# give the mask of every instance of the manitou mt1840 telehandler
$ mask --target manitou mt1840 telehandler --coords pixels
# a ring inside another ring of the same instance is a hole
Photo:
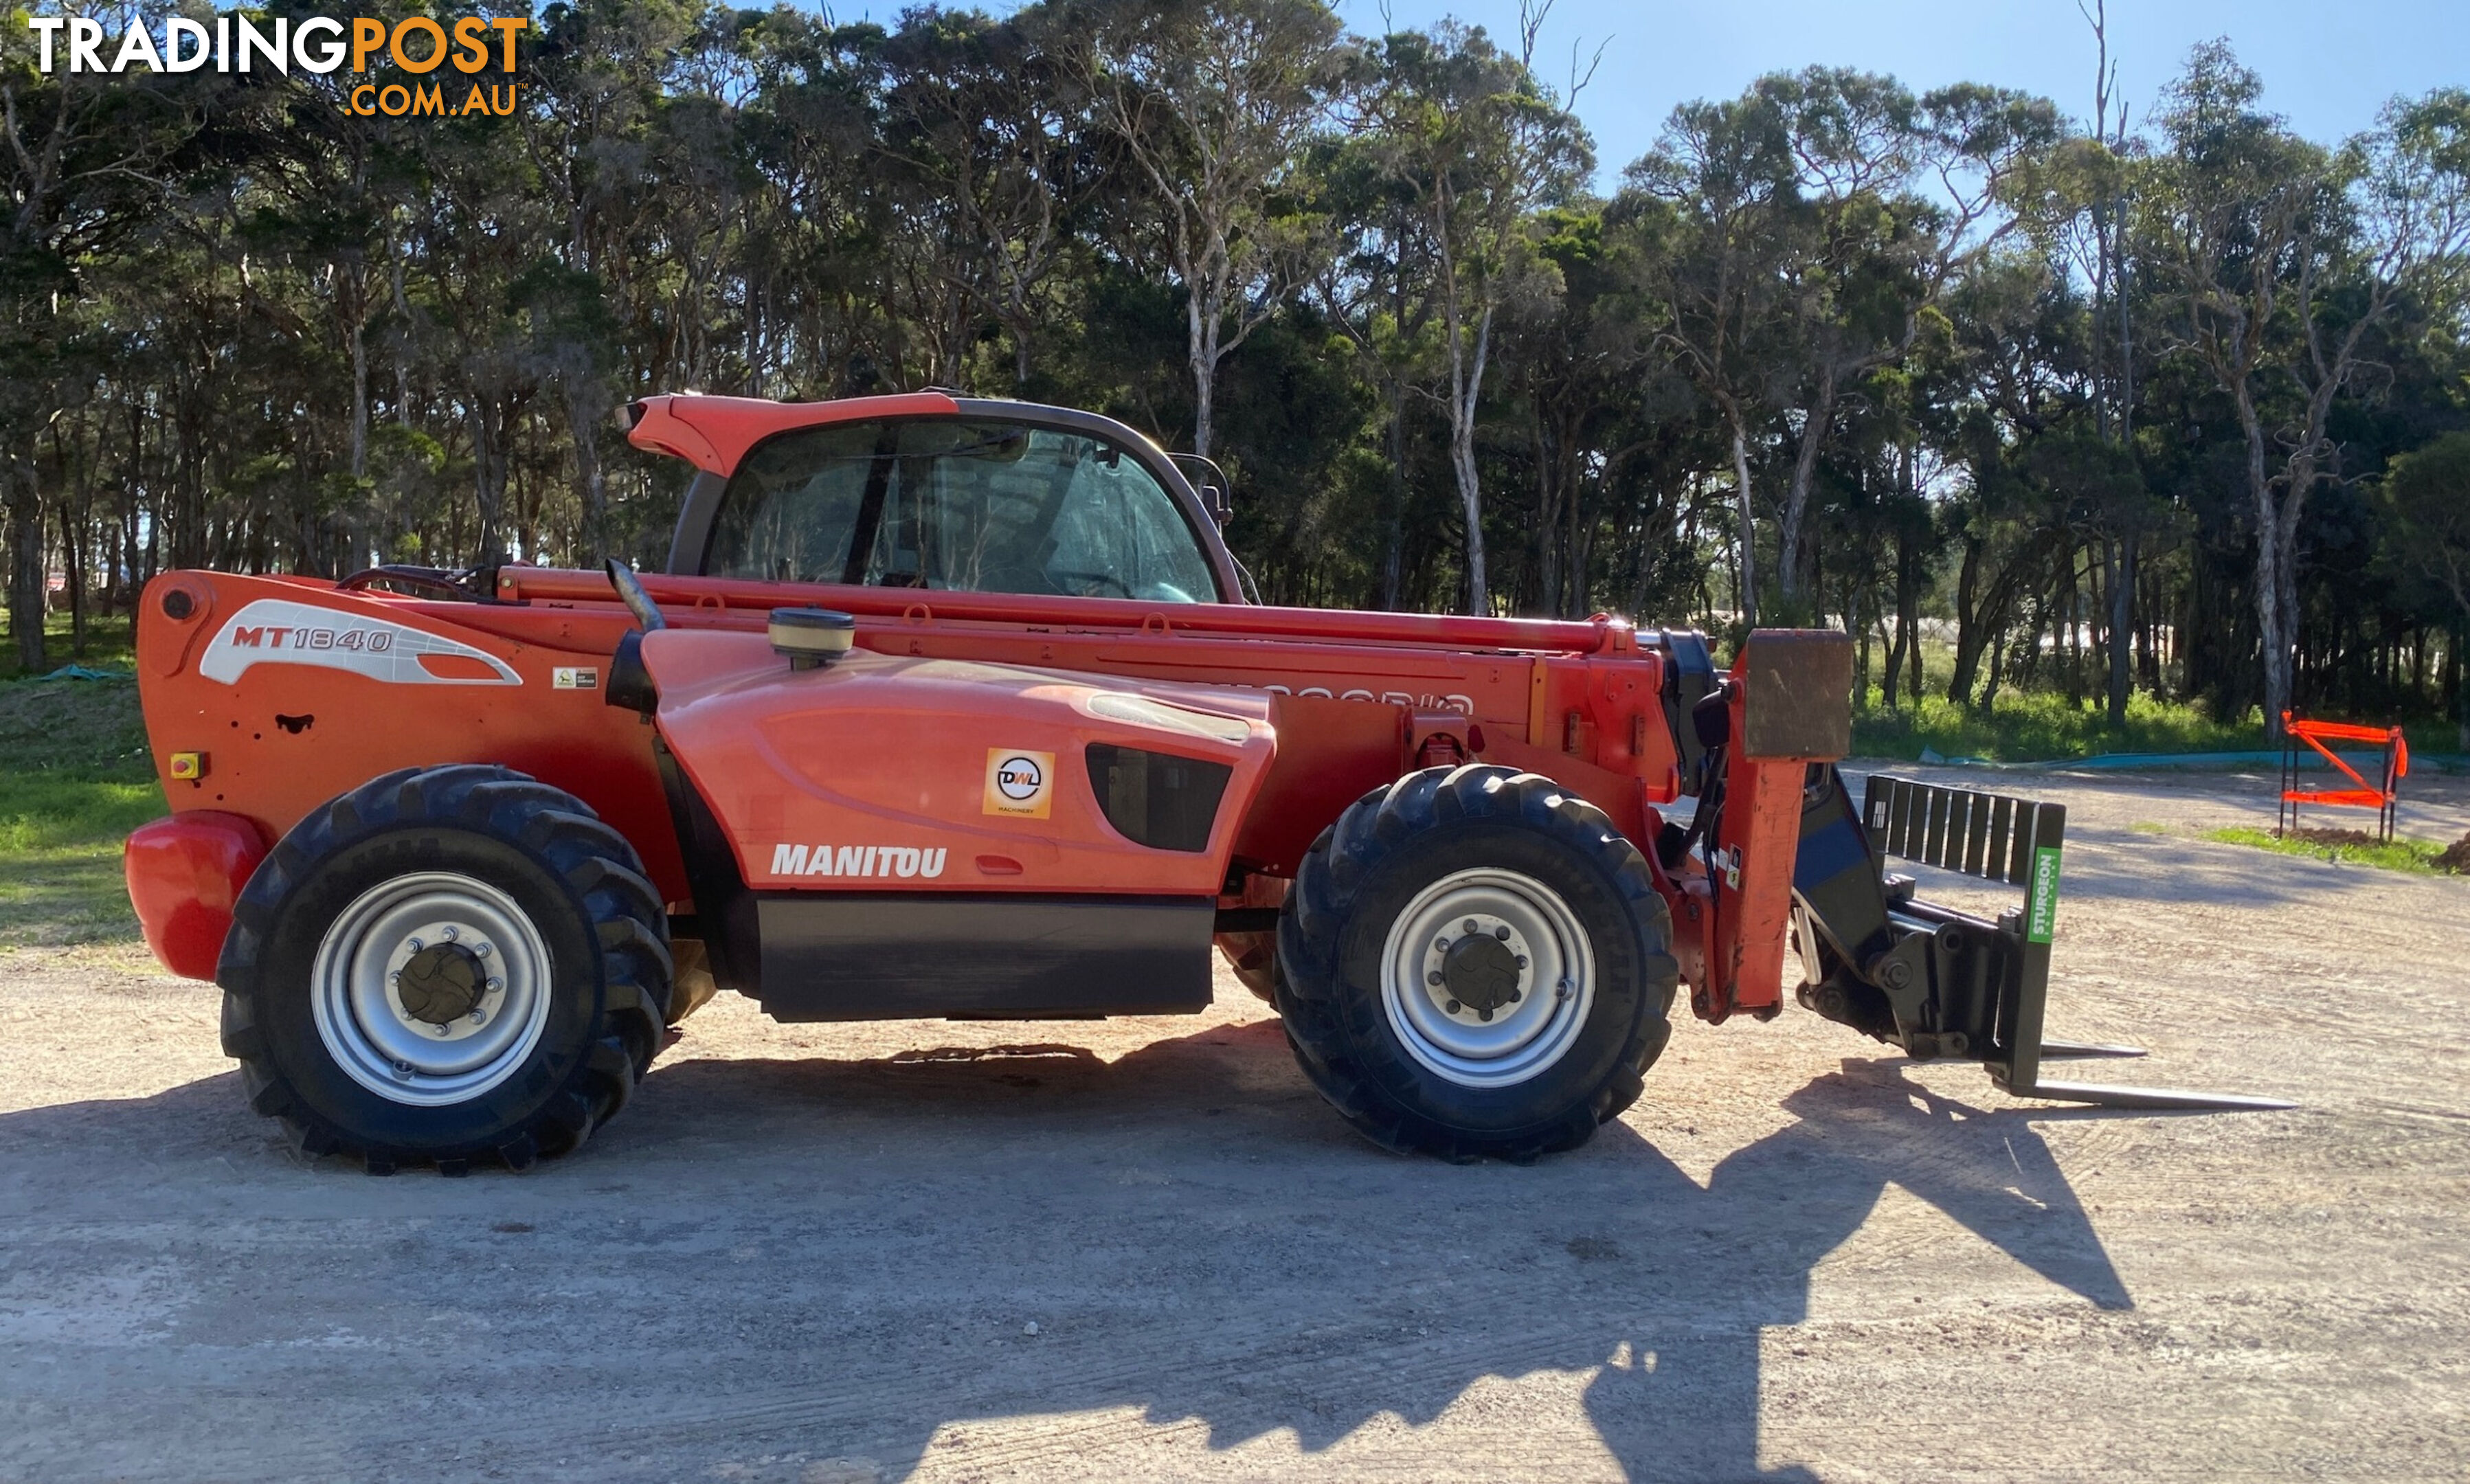
[[[2037,1080],[2062,823],[2055,807],[1881,779],[1856,811],[1831,764],[1849,751],[1849,643],[1839,633],[1755,631],[1720,674],[1702,636],[1626,624],[1309,611],[1255,605],[1219,531],[1223,480],[1103,416],[930,393],[801,405],[679,395],[630,407],[632,442],[694,466],[664,572],[380,567],[338,582],[175,570],[147,587],[136,635],[142,704],[172,813],[128,841],[127,879],[150,943],[170,970],[222,985],[221,1037],[252,1101],[307,1151],[462,1170],[569,1152],[623,1104],[675,1024],[722,987],[786,1020],[1084,1017],[1201,1010],[1212,997],[1212,946],[1279,1013],[1304,1074],[1363,1133],[1394,1149],[1522,1159],[1576,1146],[1632,1102],[1665,1043],[1677,982],[1706,1021],[1779,1012],[1788,933],[1798,936],[1801,1004],[1918,1055],[1980,1058],[2016,1094],[2092,1096]],[[1881,869],[1887,850],[2026,888],[2020,907],[1992,921],[1921,901]]]

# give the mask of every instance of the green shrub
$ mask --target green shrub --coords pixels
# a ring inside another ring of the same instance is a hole
[[[130,939],[137,930],[120,870],[121,845],[129,831],[167,810],[149,757],[133,680],[0,681],[0,946]]]

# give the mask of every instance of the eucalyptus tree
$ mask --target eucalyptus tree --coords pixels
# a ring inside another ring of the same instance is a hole
[[[898,214],[931,243],[929,279],[939,290],[944,334],[965,336],[990,319],[1011,341],[1013,385],[1018,388],[1030,380],[1034,350],[1044,323],[1055,313],[1052,280],[1074,247],[1081,208],[1097,182],[1084,125],[1058,75],[1060,15],[1033,6],[1001,20],[967,11],[919,10],[907,12],[879,51],[881,113],[876,145]],[[965,347],[956,343],[940,348],[941,379],[965,385]]]
[[[1643,295],[1664,306],[1659,340],[1722,417],[1729,438],[1737,523],[1737,606],[1742,623],[1756,622],[1759,610],[1750,443],[1788,353],[1779,336],[1783,253],[1797,204],[1794,162],[1769,99],[1754,92],[1735,100],[1689,102],[1675,108],[1653,150],[1628,167],[1613,216],[1657,237],[1658,246],[1632,259]]]
[[[2299,138],[2261,105],[2261,82],[2222,42],[2197,47],[2159,117],[2166,144],[2144,205],[2149,251],[2165,279],[2178,344],[2209,371],[2236,409],[2255,538],[2254,573],[2266,726],[2274,737],[2294,701],[2292,678],[2299,619],[2297,578],[2302,516],[2320,485],[2343,477],[2342,448],[2330,432],[2333,408],[2414,290],[2451,268],[2470,243],[2470,209],[2463,146],[2463,94],[2452,89],[2388,109],[2378,130],[2333,151]]]
[[[1503,52],[1481,31],[1445,22],[1428,32],[1394,33],[1379,43],[1376,71],[1360,104],[1366,147],[1405,207],[1421,241],[1425,271],[1418,290],[1438,331],[1440,363],[1425,391],[1441,403],[1450,429],[1450,463],[1465,524],[1466,602],[1470,614],[1492,610],[1484,546],[1481,481],[1474,439],[1499,317],[1505,313],[1548,313],[1560,290],[1558,268],[1535,249],[1536,213],[1574,197],[1594,162],[1586,133],[1522,57]]]
[[[1409,476],[1409,404],[1421,370],[1431,363],[1433,300],[1419,290],[1429,278],[1430,246],[1411,188],[1386,168],[1386,157],[1367,133],[1335,142],[1317,163],[1321,201],[1328,213],[1333,242],[1317,266],[1311,287],[1315,303],[1349,346],[1358,372],[1380,390],[1386,456],[1378,530],[1378,590],[1384,609],[1399,605]]]
[[[1839,402],[1870,370],[1900,361],[1925,329],[1934,307],[1964,269],[1988,256],[2018,223],[2008,208],[2010,183],[2061,135],[2056,108],[2046,101],[2013,91],[1962,83],[1917,98],[1891,79],[1841,69],[1812,68],[1797,75],[1769,77],[1756,84],[1785,135],[1799,208],[1782,265],[1785,306],[1800,364],[1798,446],[1779,522],[1779,590],[1789,608],[1804,603],[1805,526],[1818,457],[1830,436]]]
[[[1212,449],[1214,390],[1221,361],[1275,313],[1311,275],[1324,235],[1300,169],[1313,140],[1332,128],[1356,58],[1337,17],[1321,0],[1067,0],[1048,34],[1063,65],[1096,122],[1110,135],[1143,201],[1126,236],[1130,254],[1162,266],[1184,293],[1188,369],[1194,391],[1194,451],[1206,457]]]

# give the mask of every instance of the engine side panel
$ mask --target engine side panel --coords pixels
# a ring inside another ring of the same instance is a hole
[[[245,817],[276,840],[311,810],[385,772],[460,762],[501,763],[578,796],[634,843],[656,885],[673,901],[687,896],[684,870],[653,765],[650,730],[636,714],[605,707],[600,687],[620,624],[569,614],[531,613],[528,641],[453,621],[485,605],[430,602],[339,591],[323,582],[185,571],[157,577],[141,598],[137,627],[138,680],[151,749],[173,811],[215,810]],[[181,754],[196,754],[195,776],[183,776],[172,763]]]
[[[911,659],[854,652],[829,668],[795,671],[757,635],[670,629],[645,637],[641,656],[660,689],[659,730],[686,775],[717,820],[752,892],[1009,893],[1215,897],[1223,883],[1233,843],[1276,750],[1270,697],[1197,687],[1114,685],[1098,678],[953,660]],[[1223,769],[1212,827],[1200,849],[1159,848],[1130,837],[1109,819],[1122,801],[1098,797],[1088,755],[1092,744],[1182,760],[1214,778]]]

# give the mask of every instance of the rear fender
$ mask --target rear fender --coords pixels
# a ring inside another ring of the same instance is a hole
[[[185,978],[212,981],[232,919],[233,905],[268,851],[268,838],[255,823],[244,817],[213,810],[194,810],[145,824],[131,834],[124,849],[124,868],[128,893],[150,948],[168,971]]]

